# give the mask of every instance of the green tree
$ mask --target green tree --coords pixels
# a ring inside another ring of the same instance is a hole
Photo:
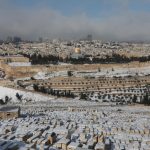
[[[148,93],[145,94],[147,95],[145,95],[143,100],[143,104],[148,105],[150,105],[150,99]]]
[[[80,95],[80,99],[87,100],[87,95],[86,94],[81,92]]]
[[[137,102],[137,97],[138,96],[134,95],[132,102],[135,103]]]
[[[72,72],[73,71],[68,71],[67,73],[69,77],[73,75]]]

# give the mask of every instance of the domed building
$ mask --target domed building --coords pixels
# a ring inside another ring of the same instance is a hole
[[[81,49],[79,48],[75,48],[74,52],[75,50],[75,53],[80,54],[81,54]]]
[[[80,48],[76,48],[75,47],[74,52],[71,56],[71,58],[76,59],[84,58],[84,55],[82,53]]]

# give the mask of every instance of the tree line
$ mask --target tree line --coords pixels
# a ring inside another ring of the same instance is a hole
[[[60,90],[56,90],[52,88],[46,88],[43,86],[39,88],[37,84],[34,84],[33,87],[34,90],[40,92],[47,94],[53,95],[54,96],[61,97],[74,98],[75,97],[74,93],[73,93],[69,90],[63,90],[65,91]]]
[[[106,55],[106,57],[104,58],[97,57],[93,57],[91,61],[90,57],[92,56],[87,55],[89,56],[85,55],[83,58],[79,58],[77,59],[69,57],[63,58],[59,56],[49,55],[51,54],[47,55],[36,54],[30,55],[24,54],[25,57],[28,57],[32,65],[33,63],[33,65],[40,64],[58,64],[59,62],[75,64],[90,64],[107,63],[128,63],[134,61],[145,62],[150,61],[150,54],[149,56],[133,57],[127,57],[124,55],[122,55],[114,53],[114,54],[111,55],[113,56]]]

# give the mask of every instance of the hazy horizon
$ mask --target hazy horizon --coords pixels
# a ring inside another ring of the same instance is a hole
[[[44,1],[36,0],[0,0],[0,39],[5,39],[9,36],[19,36],[24,39],[29,40],[36,40],[40,37],[47,38],[77,39],[81,39],[91,33],[94,39],[120,41],[150,41],[150,0],[108,0],[75,0],[42,0]]]

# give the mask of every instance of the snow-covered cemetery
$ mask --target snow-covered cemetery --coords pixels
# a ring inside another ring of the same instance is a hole
[[[89,40],[71,41],[49,40],[39,42],[25,42],[13,43],[7,42],[0,44],[0,150],[150,150],[150,44],[142,43],[112,42],[105,42],[97,40]]]

